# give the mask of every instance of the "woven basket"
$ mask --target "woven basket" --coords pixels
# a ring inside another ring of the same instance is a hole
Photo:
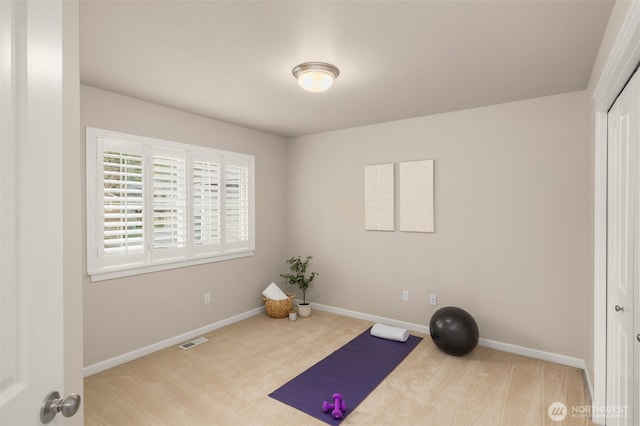
[[[282,300],[275,300],[269,299],[263,296],[263,300],[265,303],[266,312],[269,317],[276,318],[283,318],[287,317],[292,307],[292,301],[295,296],[292,294],[287,294],[288,299]]]

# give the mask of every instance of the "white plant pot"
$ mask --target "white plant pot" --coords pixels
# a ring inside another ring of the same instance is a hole
[[[300,303],[298,303],[298,315],[301,317],[307,317],[311,315],[311,304],[309,303],[304,304]]]

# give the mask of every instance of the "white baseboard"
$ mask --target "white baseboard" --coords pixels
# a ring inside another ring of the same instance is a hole
[[[583,370],[587,384],[589,393],[590,399],[593,405],[595,405],[594,396],[594,390],[592,382],[589,373],[589,371],[586,366],[586,363],[584,363],[584,366]],[[592,422],[597,423],[596,420],[598,419],[594,420],[592,418]]]
[[[350,317],[361,319],[377,323],[383,323],[390,326],[399,327],[425,334],[429,334],[429,327],[418,324],[401,321],[388,318],[359,312],[316,303],[312,303],[313,308],[322,311],[324,311]]]
[[[259,307],[251,310],[162,341],[112,358],[89,366],[84,368],[84,376],[86,377],[114,367],[171,346],[179,344],[212,331],[259,314],[265,311],[264,307]],[[592,384],[587,370],[585,361],[581,359],[525,347],[483,338],[479,338],[479,345],[485,347],[525,356],[536,359],[553,362],[583,370],[591,396],[593,395]],[[346,316],[403,328],[425,334],[430,334],[428,326],[393,319],[335,307],[321,304],[313,303],[315,309]]]
[[[136,350],[88,366],[83,368],[84,378],[144,356],[171,346],[179,344],[215,330],[251,317],[260,314],[265,311],[265,307],[259,307],[251,310],[202,327]]]
[[[478,344],[481,346],[538,359],[576,368],[584,370],[584,372],[591,398],[593,394],[592,385],[586,365],[585,361],[582,359],[511,344],[483,338],[480,338]],[[316,303],[313,303],[313,307],[319,310],[356,318],[403,328],[425,334],[430,335],[429,327],[424,325],[396,320],[384,317],[373,315],[363,313]]]
[[[580,369],[585,369],[586,365],[584,360],[559,354],[544,351],[516,345],[483,338],[480,338],[479,343],[480,346],[486,347],[502,351],[525,356],[532,358],[548,361]]]

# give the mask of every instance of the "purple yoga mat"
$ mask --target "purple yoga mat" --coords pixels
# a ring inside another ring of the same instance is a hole
[[[418,344],[423,338],[412,336],[404,343],[370,336],[370,328],[269,395],[271,397],[306,413],[328,424],[337,425],[363,401],[366,397]],[[341,419],[335,419],[331,414],[322,412],[322,401],[334,402],[330,399],[334,393],[341,393],[346,404],[346,410]]]

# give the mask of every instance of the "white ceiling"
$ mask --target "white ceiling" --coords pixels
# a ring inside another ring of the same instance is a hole
[[[610,0],[529,1],[519,0],[491,1],[260,1],[80,1],[80,48],[81,80],[85,84],[287,137],[470,108],[585,89],[614,2]],[[308,61],[325,61],[336,65],[341,72],[333,87],[322,95],[302,92],[290,71],[296,64]]]

